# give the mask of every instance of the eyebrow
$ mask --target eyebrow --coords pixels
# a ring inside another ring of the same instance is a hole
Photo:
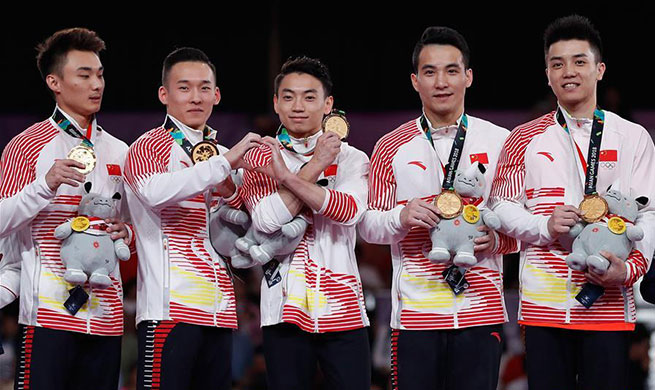
[[[308,89],[301,92],[305,94],[310,93],[318,93],[318,91],[317,90],[312,88],[313,89]],[[295,91],[289,88],[286,88],[282,89],[282,92],[295,93]]]
[[[579,53],[572,56],[574,58],[584,58],[588,57],[587,54],[583,53]],[[549,61],[561,60],[564,58],[561,56],[554,56],[549,58]]]
[[[190,81],[191,80],[182,79],[177,81],[178,84],[183,83],[189,83]],[[210,84],[213,82],[210,80],[202,80],[201,83],[204,84]]]
[[[86,67],[82,66],[84,67],[80,67],[76,70],[81,71],[93,71],[93,68],[91,67]],[[104,70],[104,67],[102,66],[98,68],[98,71],[100,71]]]
[[[460,64],[456,62],[452,63],[450,63],[446,65],[445,64],[445,68],[451,68],[455,67],[457,68],[461,68]],[[437,67],[437,66],[430,64],[426,64],[421,67],[421,70],[430,69],[436,69]]]

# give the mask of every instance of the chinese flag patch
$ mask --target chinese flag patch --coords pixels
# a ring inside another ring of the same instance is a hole
[[[119,165],[115,164],[107,164],[107,166],[108,174],[114,176],[121,176],[121,170]]]
[[[476,162],[478,162],[482,164],[489,164],[488,156],[486,152],[482,153],[470,154],[470,160],[472,164]]]
[[[324,176],[326,177],[331,176],[335,176],[337,173],[337,166],[338,165],[334,164],[329,166],[324,170]]]
[[[618,161],[618,154],[617,150],[601,150],[600,153],[599,157],[599,161],[616,162]]]

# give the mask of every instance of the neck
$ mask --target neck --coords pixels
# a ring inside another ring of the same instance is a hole
[[[462,115],[464,111],[463,105],[460,109],[448,113],[442,114],[434,113],[424,109],[425,114],[429,120],[433,128],[437,128],[441,127],[448,126],[455,124]]]
[[[204,130],[206,127],[206,122],[205,122],[198,126],[193,126],[186,123],[185,123],[176,117],[168,113],[167,114],[167,115],[174,119],[179,123],[191,129],[200,131],[204,131]]]
[[[317,129],[313,131],[305,133],[297,133],[287,128],[287,132],[289,136],[297,139],[308,138],[316,134],[320,131],[320,128]]]
[[[59,104],[59,109],[66,113],[69,116],[76,121],[79,126],[83,129],[88,128],[89,124],[93,122],[94,115],[85,115],[77,113],[70,109],[64,105]]]
[[[574,104],[567,104],[559,103],[567,112],[571,117],[578,119],[585,118],[589,119],[593,119],[594,112],[597,106],[596,96],[594,95],[587,100]]]

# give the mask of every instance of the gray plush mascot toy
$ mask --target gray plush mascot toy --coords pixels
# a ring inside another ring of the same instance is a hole
[[[111,199],[94,193],[90,193],[92,184],[88,181],[84,186],[86,193],[82,198],[78,207],[78,216],[59,225],[54,231],[55,238],[63,241],[60,252],[62,261],[67,269],[63,277],[69,284],[80,285],[88,281],[93,288],[106,288],[112,284],[109,274],[116,268],[117,259],[128,260],[130,256],[130,251],[123,239],[112,240],[110,234],[106,232],[107,224],[104,219],[115,217],[117,209],[116,202],[121,199],[120,193],[115,193]]]
[[[473,240],[486,234],[477,230],[480,226],[485,225],[493,230],[497,230],[501,224],[497,215],[489,209],[477,207],[485,193],[486,183],[484,176],[485,168],[481,163],[470,165],[465,171],[457,171],[453,186],[454,192],[461,197],[463,204],[459,214],[450,219],[442,217],[436,227],[432,228],[430,232],[432,247],[426,257],[434,263],[448,263],[452,259],[453,264],[460,267],[469,268],[479,262],[474,254],[474,244]]]
[[[582,222],[578,222],[569,232],[570,236],[575,238],[572,245],[572,251],[565,259],[569,267],[574,270],[583,271],[588,268],[593,272],[600,275],[605,274],[609,266],[609,261],[598,252],[604,250],[612,253],[624,261],[631,252],[634,242],[642,240],[644,236],[644,232],[642,228],[634,225],[640,208],[646,207],[650,199],[642,196],[635,199],[628,198],[620,192],[609,187],[607,193],[601,197],[607,202],[608,213],[598,221],[584,225]]]

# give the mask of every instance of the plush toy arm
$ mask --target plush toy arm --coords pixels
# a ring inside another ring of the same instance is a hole
[[[54,237],[60,240],[64,240],[72,234],[72,229],[70,221],[68,221],[59,225],[54,231]]]
[[[493,230],[497,230],[501,227],[501,223],[499,218],[497,214],[492,211],[488,209],[484,208],[485,209],[481,209],[481,215],[483,223],[488,227]]]
[[[578,222],[569,230],[568,234],[571,238],[575,238],[576,237],[582,232],[584,228],[584,224],[580,222]]]
[[[304,218],[300,216],[297,216],[290,222],[282,226],[281,230],[283,235],[289,238],[295,238],[304,233],[308,225],[308,221]]]
[[[626,235],[628,239],[632,242],[639,241],[643,239],[644,237],[644,231],[641,227],[632,225],[634,226],[628,226],[626,230]]]
[[[223,220],[230,223],[240,225],[245,228],[250,220],[250,219],[247,213],[243,211],[235,209],[227,205],[224,205],[219,208],[217,212],[219,217]]]

